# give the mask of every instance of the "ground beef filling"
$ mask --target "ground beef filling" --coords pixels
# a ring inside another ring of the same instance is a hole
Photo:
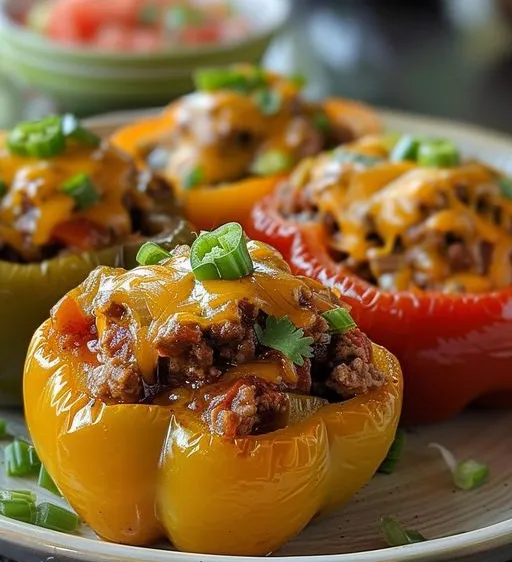
[[[159,358],[152,385],[148,385],[138,370],[132,347],[127,315],[121,306],[112,305],[104,313],[107,319],[106,327],[99,339],[91,345],[102,364],[90,372],[89,386],[94,396],[103,400],[125,403],[152,402],[156,397],[185,387],[195,392],[202,398],[190,402],[190,409],[198,410],[213,432],[221,435],[233,437],[266,432],[281,426],[286,417],[289,402],[287,392],[316,395],[334,401],[341,401],[383,385],[386,376],[373,365],[371,341],[357,328],[345,334],[330,334],[328,323],[319,315],[310,327],[305,330],[305,335],[313,337],[313,359],[305,359],[303,366],[294,366],[297,380],[294,384],[284,382],[272,383],[255,376],[243,377],[233,381],[223,380],[223,375],[234,366],[259,360],[276,361],[283,358],[279,352],[260,345],[253,326],[264,323],[266,315],[246,300],[239,303],[239,319],[203,329],[196,324],[174,324],[159,335],[156,344]]]

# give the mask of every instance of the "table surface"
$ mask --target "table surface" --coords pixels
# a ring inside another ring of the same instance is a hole
[[[512,112],[510,108],[512,89],[512,29],[491,0],[423,0],[419,2],[391,0],[294,0],[294,17],[288,28],[272,47],[267,60],[275,68],[286,71],[302,71],[310,80],[310,94],[317,97],[327,93],[362,99],[376,105],[470,122],[512,134]],[[12,111],[8,99],[19,94],[0,82],[0,127],[23,116]],[[22,108],[32,115],[45,109],[44,101],[30,96]],[[8,562],[0,554],[0,562]]]

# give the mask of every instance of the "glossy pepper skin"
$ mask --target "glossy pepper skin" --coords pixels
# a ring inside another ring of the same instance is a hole
[[[182,202],[184,217],[200,230],[210,230],[228,222],[235,221],[245,225],[255,204],[274,190],[283,175],[263,177],[251,177],[235,182],[213,187],[208,185],[201,186],[185,191],[179,191],[176,196]],[[146,164],[140,157],[140,147],[150,140],[170,134],[174,126],[173,120],[173,108],[172,104],[162,115],[141,120],[123,128],[113,135],[111,142],[138,159],[141,165]],[[326,115],[332,124],[351,130],[355,139],[363,135],[380,130],[380,123],[375,113],[362,104],[348,100],[331,98],[324,101],[322,105]]]
[[[296,224],[285,220],[277,211],[273,200],[270,196],[255,207],[247,230],[248,234],[276,247],[290,264],[294,272],[314,278],[333,289],[352,306],[352,314],[360,327],[375,341],[389,349],[398,357],[406,379],[402,419],[404,423],[429,423],[449,419],[474,402],[486,406],[512,406],[512,378],[509,373],[512,356],[512,287],[491,293],[469,294],[443,294],[431,292],[385,292],[351,273],[332,260],[327,251],[324,231],[322,225],[311,223]]]
[[[128,268],[136,266],[135,255],[143,241],[128,243],[93,252],[68,255],[32,264],[17,264],[0,261],[0,338],[0,354],[2,361],[0,368],[0,406],[18,406],[22,404],[21,387],[21,379],[26,352],[31,338],[35,330],[48,315],[51,308],[64,294],[85,279],[91,270],[100,265],[120,266]],[[156,238],[165,240],[171,245],[190,242],[192,237],[188,224],[180,218],[171,218],[176,211],[175,202],[169,198],[168,202],[162,201],[160,211],[170,214],[165,221],[165,230],[158,236],[155,230]]]
[[[34,444],[42,461],[62,492],[83,519],[106,540],[136,545],[148,545],[167,536],[178,549],[206,553],[242,555],[262,555],[270,553],[301,531],[316,514],[330,511],[345,502],[369,480],[387,453],[396,431],[402,400],[402,378],[397,360],[385,349],[374,345],[374,362],[388,377],[383,386],[345,402],[327,405],[311,415],[274,432],[232,440],[209,433],[189,410],[142,404],[107,405],[99,400],[93,401],[78,384],[82,367],[80,361],[63,360],[50,336],[49,319],[36,332],[29,351],[25,369],[24,389],[26,418]]]

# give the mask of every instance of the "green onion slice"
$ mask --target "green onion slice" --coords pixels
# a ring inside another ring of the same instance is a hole
[[[421,138],[411,135],[402,135],[393,148],[390,155],[390,160],[395,161],[416,161],[418,156],[418,152],[421,142]]]
[[[25,441],[20,439],[16,439],[4,448],[4,459],[6,472],[8,476],[25,476],[37,473],[39,469],[40,463],[34,448]]]
[[[179,30],[187,26],[196,26],[200,24],[204,21],[204,17],[202,11],[192,6],[182,5],[169,6],[164,15],[164,22],[166,27],[172,30]],[[147,9],[152,6],[146,6]],[[151,23],[156,23],[156,21],[152,21]],[[157,21],[158,19],[158,13],[157,15]]]
[[[332,125],[331,122],[325,112],[320,110],[315,112],[312,117],[315,128],[321,132],[326,132],[330,130]]]
[[[28,523],[34,523],[36,518],[36,508],[34,502],[23,499],[8,499],[4,500],[0,500],[0,514],[6,517]]]
[[[350,314],[344,307],[339,307],[334,309],[328,310],[320,315],[329,323],[330,331],[343,334],[357,327],[356,323],[353,319]]]
[[[182,181],[183,188],[187,190],[191,189],[201,184],[204,180],[205,176],[204,170],[201,166],[197,166],[193,168],[183,176]]]
[[[63,153],[66,148],[65,137],[62,131],[61,122],[61,118],[56,116],[51,116],[38,121],[21,123],[14,127],[9,133],[7,137],[7,146],[12,153],[23,156],[30,156],[40,158],[48,158]]]
[[[253,67],[240,69],[236,67],[226,68],[209,68],[197,70],[194,74],[194,82],[197,90],[211,92],[222,90],[232,90],[244,93],[250,93],[267,85],[267,77],[265,72],[259,67]]]
[[[379,473],[388,474],[392,474],[396,469],[398,463],[402,455],[405,444],[406,436],[404,430],[398,429],[393,442],[384,461],[381,464],[378,470]]]
[[[270,116],[274,115],[278,113],[282,107],[282,97],[279,92],[266,88],[265,89],[257,90],[254,94],[254,98],[260,109],[263,115]]]
[[[336,149],[333,154],[336,161],[343,164],[346,163],[352,163],[361,165],[365,167],[370,167],[379,163],[383,162],[384,159],[380,157],[367,155],[349,151],[342,149]]]
[[[83,144],[94,147],[99,146],[101,142],[100,137],[82,126],[79,119],[72,114],[66,114],[62,116],[61,127],[65,137],[71,138]]]
[[[258,156],[252,167],[252,172],[257,175],[262,176],[269,176],[279,174],[287,171],[293,167],[294,161],[290,155],[280,150],[275,149],[264,152]]]
[[[422,534],[415,530],[410,530],[406,529],[395,519],[391,517],[381,517],[379,522],[381,531],[388,546],[394,547],[426,541],[426,538]]]
[[[307,79],[304,75],[299,73],[291,74],[288,78],[289,82],[290,82],[298,88],[300,89],[304,88],[307,84]]]
[[[100,196],[94,185],[87,174],[80,173],[70,179],[61,185],[61,191],[70,196],[75,200],[76,207],[80,210],[86,209],[96,203],[100,200]]]
[[[504,198],[508,199],[512,199],[512,179],[507,177],[502,177],[497,180],[498,186],[499,184],[501,194]]]
[[[421,142],[418,148],[417,155],[417,162],[420,166],[433,167],[437,167],[441,168],[446,167],[451,167],[459,165],[461,160],[460,153],[456,146],[451,141],[444,139],[435,139]]]
[[[47,502],[43,502],[37,506],[37,510],[36,514],[35,523],[38,526],[57,531],[66,532],[70,533],[76,531],[80,525],[80,519],[76,514],[57,505]]]
[[[479,487],[486,483],[489,477],[490,471],[488,465],[472,460],[457,461],[453,453],[443,446],[437,443],[430,443],[429,447],[439,450],[444,460],[451,472],[454,485],[458,488],[464,490],[471,490]]]
[[[171,254],[159,245],[159,244],[152,242],[145,242],[140,248],[136,256],[136,261],[141,265],[145,266],[152,265],[156,265],[160,263],[164,260],[169,258]]]
[[[202,233],[192,244],[190,254],[190,259],[193,272],[196,278],[201,281],[217,279],[234,280],[252,274],[254,267],[248,248],[244,232],[240,224],[234,222],[226,224],[211,232]]]
[[[43,465],[41,465],[38,480],[38,485],[44,489],[45,489],[56,495],[61,497],[62,495],[58,489],[55,483]]]
[[[4,439],[8,434],[7,433],[7,422],[5,419],[1,419],[0,417],[0,439]]]
[[[13,501],[22,500],[29,502],[35,503],[36,499],[36,495],[34,492],[27,490],[6,490],[0,489],[0,500],[9,500]]]

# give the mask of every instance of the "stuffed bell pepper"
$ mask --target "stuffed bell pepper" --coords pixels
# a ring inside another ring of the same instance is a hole
[[[56,484],[85,522],[107,541],[146,546],[167,537],[177,549],[193,552],[239,555],[266,555],[300,532],[315,515],[329,511],[344,503],[373,476],[393,441],[401,409],[402,385],[400,367],[392,354],[371,342],[353,321],[346,305],[318,282],[293,275],[277,250],[258,242],[246,242],[241,225],[234,222],[200,236],[191,247],[179,246],[171,254],[152,242],[142,247],[137,258],[142,265],[130,272],[120,268],[97,267],[79,287],[66,294],[34,336],[25,366],[24,387],[26,420],[37,452]]]
[[[252,234],[272,243],[282,251],[297,272],[315,277],[337,291],[353,308],[354,317],[375,341],[385,346],[398,356],[405,374],[404,422],[425,422],[442,420],[455,414],[473,402],[512,405],[512,378],[510,374],[512,341],[512,180],[481,162],[462,158],[456,146],[447,140],[404,136],[392,143],[389,137],[368,138],[302,163],[276,196],[260,204],[253,213]]]
[[[277,180],[303,158],[380,129],[379,119],[371,109],[357,102],[339,99],[329,99],[319,103],[306,102],[301,95],[303,79],[283,77],[247,64],[233,67],[197,71],[195,80],[198,91],[175,101],[159,116],[138,122],[121,129],[113,138],[113,142],[168,178],[174,186],[178,197],[183,201],[185,217],[200,229],[209,229],[231,220],[245,222],[253,205],[274,188]]]
[[[97,264],[134,266],[134,257],[143,237],[166,234],[180,242],[189,240],[185,222],[173,216],[175,207],[172,191],[166,182],[146,171],[138,170],[132,158],[83,128],[72,115],[61,117],[50,117],[38,122],[20,124],[0,138],[0,315],[2,319],[0,323],[0,405],[21,404],[21,385],[23,361],[33,332],[48,315],[51,307],[69,290],[83,280]]]

